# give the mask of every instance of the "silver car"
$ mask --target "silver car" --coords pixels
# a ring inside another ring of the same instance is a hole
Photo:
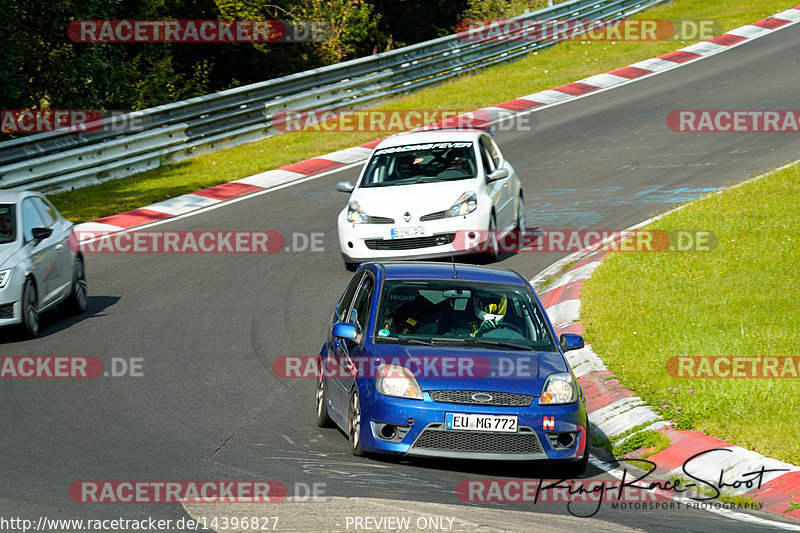
[[[39,330],[39,314],[58,304],[67,312],[75,314],[83,313],[87,306],[87,290],[83,259],[73,232],[73,224],[65,219],[60,214],[44,196],[36,192],[13,190],[0,190],[0,327],[20,324],[26,336],[35,337]]]

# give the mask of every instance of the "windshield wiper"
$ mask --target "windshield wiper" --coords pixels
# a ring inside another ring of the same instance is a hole
[[[427,341],[408,337],[387,336],[383,337],[378,337],[379,339],[383,339],[396,341],[401,342],[406,342],[410,344],[414,344],[428,346],[432,346],[432,343]]]
[[[435,337],[430,340],[433,342],[441,341],[442,342],[447,342],[451,341],[472,344],[481,344],[502,347],[518,350],[526,351],[530,351],[531,347],[518,344],[507,342],[491,339],[487,339],[472,337]]]

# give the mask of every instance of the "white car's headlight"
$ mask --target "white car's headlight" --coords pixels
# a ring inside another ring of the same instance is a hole
[[[8,282],[11,276],[12,269],[6,269],[0,271],[0,288],[4,288]]]
[[[416,379],[408,369],[399,365],[390,365],[382,364],[378,369],[376,373],[376,389],[379,393],[390,396],[423,400],[422,391]]]
[[[556,373],[548,376],[545,383],[538,405],[550,405],[567,404],[575,402],[577,398],[577,390],[572,377],[571,373]]]
[[[368,220],[368,216],[360,206],[357,202],[353,201],[348,205],[347,218],[348,222],[353,223],[366,223]]]
[[[453,217],[462,216],[471,213],[477,209],[477,198],[475,192],[464,192],[459,198],[452,207],[448,209],[447,214],[448,217]]]

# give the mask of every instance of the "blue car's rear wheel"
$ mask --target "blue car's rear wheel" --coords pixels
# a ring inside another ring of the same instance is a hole
[[[319,427],[333,427],[333,422],[329,415],[327,407],[328,401],[326,388],[321,370],[316,385],[315,403],[316,411],[316,422]]]
[[[352,453],[357,456],[365,455],[362,447],[361,434],[361,415],[360,400],[357,388],[354,388],[351,394],[349,404],[348,427],[349,440]]]

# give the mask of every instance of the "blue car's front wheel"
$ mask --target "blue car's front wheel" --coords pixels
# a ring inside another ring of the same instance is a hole
[[[357,388],[353,388],[350,398],[349,404],[348,427],[349,440],[352,453],[357,456],[365,455],[362,447],[361,434],[361,413],[360,400]]]
[[[327,393],[323,376],[321,370],[316,383],[315,392],[316,423],[318,427],[333,427],[333,422],[329,415],[327,405],[328,404]]]

